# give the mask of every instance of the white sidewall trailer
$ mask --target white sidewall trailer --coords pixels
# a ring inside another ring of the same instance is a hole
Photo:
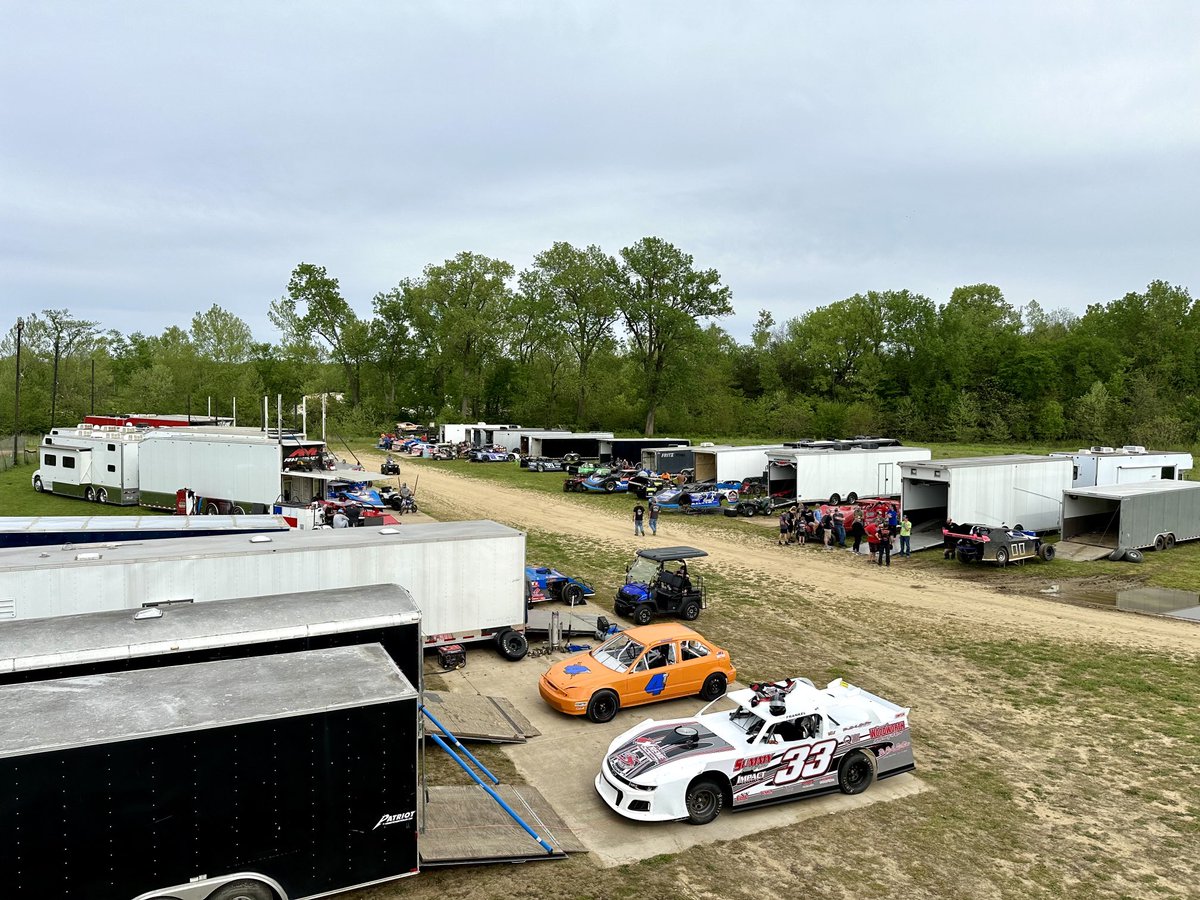
[[[1140,447],[1110,448],[1094,447],[1073,453],[1065,452],[1049,454],[1055,457],[1063,457],[1071,459],[1074,469],[1072,488],[1185,479],[1184,473],[1193,468],[1193,458],[1191,453],[1147,451]]]
[[[805,503],[831,500],[848,501],[853,494],[855,498],[900,496],[901,465],[931,459],[931,451],[926,448],[901,446],[884,448],[818,449],[798,448],[767,452],[768,491],[772,496],[785,493],[789,497]]]
[[[774,451],[782,452],[787,449],[781,444],[766,445],[701,447],[694,448],[693,462],[696,482],[720,481],[743,481],[748,478],[762,478],[767,467],[767,453]]]
[[[39,449],[39,466],[32,477],[34,489],[115,505],[136,505],[139,500],[139,451],[144,430],[117,426],[93,426],[85,424],[75,429],[54,429],[43,439]]]

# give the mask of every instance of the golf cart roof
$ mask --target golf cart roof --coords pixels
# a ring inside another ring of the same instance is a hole
[[[657,562],[664,562],[682,560],[708,556],[707,551],[685,546],[638,549],[637,556]]]

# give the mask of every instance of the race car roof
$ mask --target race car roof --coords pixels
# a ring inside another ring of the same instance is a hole
[[[652,548],[639,549],[636,555],[658,562],[662,562],[705,557],[709,555],[706,551],[686,546],[678,546],[674,547]]]

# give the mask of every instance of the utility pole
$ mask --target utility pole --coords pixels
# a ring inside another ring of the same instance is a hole
[[[21,343],[24,324],[23,318],[19,317],[16,324],[16,379],[14,403],[14,428],[13,461],[14,466],[18,464],[18,440],[20,431],[19,418],[19,410],[20,378],[21,374],[20,367]]]
[[[95,360],[93,356],[91,360],[91,385],[90,408],[90,414],[94,415],[95,380]]]

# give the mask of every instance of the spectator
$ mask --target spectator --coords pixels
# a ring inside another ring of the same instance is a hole
[[[793,515],[793,519],[792,526],[796,541],[798,545],[805,545],[807,541],[808,529],[808,523],[806,519],[806,515],[797,510]]]
[[[906,513],[901,520],[899,529],[900,543],[900,556],[906,558],[911,558],[911,543],[912,523]]]
[[[892,534],[890,524],[885,520],[878,525],[877,532],[877,543],[878,547],[877,564],[881,566],[886,565],[890,568],[890,563]]]
[[[844,522],[844,515],[840,507],[835,507],[832,517],[832,521],[834,533],[837,543],[840,548],[845,548],[845,540],[846,534]]]
[[[332,524],[333,528],[344,528],[349,527],[350,523],[349,519],[344,510],[339,507],[334,514]]]
[[[957,531],[958,527],[952,518],[948,518],[943,530],[944,538],[944,548],[943,559],[953,559],[955,554],[957,538],[953,536]]]
[[[349,521],[349,527],[357,527],[361,525],[362,506],[356,502],[350,504],[346,509],[346,515]]]
[[[779,521],[779,536],[777,544],[781,546],[789,541],[792,527],[792,515],[790,511],[786,509],[780,514]]]
[[[855,554],[859,554],[863,538],[867,536],[867,532],[862,520],[862,516],[856,516],[853,524],[851,528],[851,534],[854,540],[852,550]]]
[[[648,520],[652,535],[656,535],[657,529],[659,510],[659,506],[652,497],[649,501],[648,514]]]
[[[634,532],[635,536],[644,536],[644,529],[643,522],[645,511],[644,507],[639,503],[633,509],[633,514]]]

